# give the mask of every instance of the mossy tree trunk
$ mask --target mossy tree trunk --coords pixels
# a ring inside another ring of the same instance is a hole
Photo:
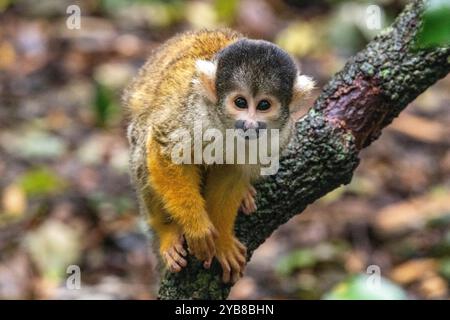
[[[392,26],[371,41],[365,49],[352,58],[340,72],[335,75],[325,87],[309,113],[297,123],[296,135],[280,162],[280,169],[277,174],[266,179],[256,187],[258,191],[257,203],[258,209],[256,213],[250,216],[239,215],[236,227],[236,233],[241,241],[248,246],[248,260],[257,248],[281,225],[304,210],[306,206],[338,187],[351,181],[352,175],[359,162],[358,153],[378,137],[383,129],[413,100],[422,92],[450,71],[450,48],[442,48],[415,50],[415,36],[420,27],[425,0],[416,0],[408,5]],[[209,270],[203,269],[200,263],[193,258],[189,258],[188,267],[178,274],[165,274],[161,282],[159,297],[163,299],[226,299],[231,286],[222,284],[220,279],[221,271],[217,263]]]

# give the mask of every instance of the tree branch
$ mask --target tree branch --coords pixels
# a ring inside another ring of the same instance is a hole
[[[381,134],[381,130],[385,127],[413,100],[422,92],[450,71],[450,48],[442,48],[419,50],[414,50],[414,37],[419,29],[425,0],[417,0],[407,6],[394,24],[368,44],[366,48],[351,59],[341,71],[335,75],[325,87],[309,113],[297,123],[295,136],[280,161],[280,169],[276,175],[269,177],[256,186],[258,193],[257,201],[258,211],[251,216],[239,215],[236,226],[236,233],[239,238],[248,248],[248,260],[257,248],[281,225],[304,210],[306,206],[338,187],[351,181],[352,175],[359,162],[358,155],[360,149],[367,146]],[[230,286],[221,282],[221,270],[216,262],[210,270],[203,269],[200,263],[190,256],[188,263],[188,267],[178,274],[165,274],[162,280],[159,295],[161,299],[224,299],[229,295]]]

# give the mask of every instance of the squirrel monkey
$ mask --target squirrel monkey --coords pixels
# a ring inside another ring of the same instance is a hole
[[[257,134],[262,130],[279,129],[279,145],[282,150],[289,141],[293,127],[292,112],[296,111],[304,97],[314,86],[310,78],[300,74],[296,65],[290,56],[274,44],[260,40],[251,40],[234,31],[226,29],[211,31],[205,30],[181,34],[169,40],[153,54],[124,93],[123,102],[129,111],[131,120],[128,129],[128,137],[131,148],[130,162],[132,179],[136,187],[141,209],[158,239],[160,255],[167,269],[176,273],[186,266],[186,252],[183,245],[185,239],[189,251],[208,268],[214,256],[222,266],[224,282],[237,281],[242,275],[246,261],[246,247],[238,241],[233,232],[236,215],[240,207],[246,214],[256,209],[254,198],[256,193],[251,184],[260,174],[260,164],[174,163],[171,157],[178,130],[183,129],[192,132],[196,121],[201,121],[203,129],[213,128],[225,133],[227,129],[254,130]],[[201,141],[201,152],[204,145]]]

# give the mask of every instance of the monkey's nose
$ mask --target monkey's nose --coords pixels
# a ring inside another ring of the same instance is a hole
[[[244,127],[245,129],[243,130],[255,129],[253,130],[258,130],[259,124],[258,126],[258,122],[254,121],[245,121],[244,123]]]
[[[250,129],[253,129],[257,131],[260,129],[266,128],[265,127],[265,123],[257,121],[239,120],[238,119],[235,123],[235,127],[236,129],[240,129],[244,131],[246,131]]]
[[[246,133],[246,134],[245,138],[248,139],[253,138],[257,138],[259,135],[261,129],[266,129],[266,123],[258,121],[237,120],[235,123],[235,129],[240,129]]]

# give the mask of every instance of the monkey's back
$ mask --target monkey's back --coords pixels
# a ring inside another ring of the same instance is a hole
[[[124,94],[123,102],[130,112],[132,117],[148,113],[153,114],[165,113],[164,110],[171,110],[182,107],[185,100],[189,93],[191,81],[195,73],[195,61],[199,59],[209,60],[219,51],[226,46],[242,37],[239,33],[233,31],[228,29],[213,30],[203,30],[195,32],[188,32],[180,34],[170,39],[154,52],[127,89]]]

